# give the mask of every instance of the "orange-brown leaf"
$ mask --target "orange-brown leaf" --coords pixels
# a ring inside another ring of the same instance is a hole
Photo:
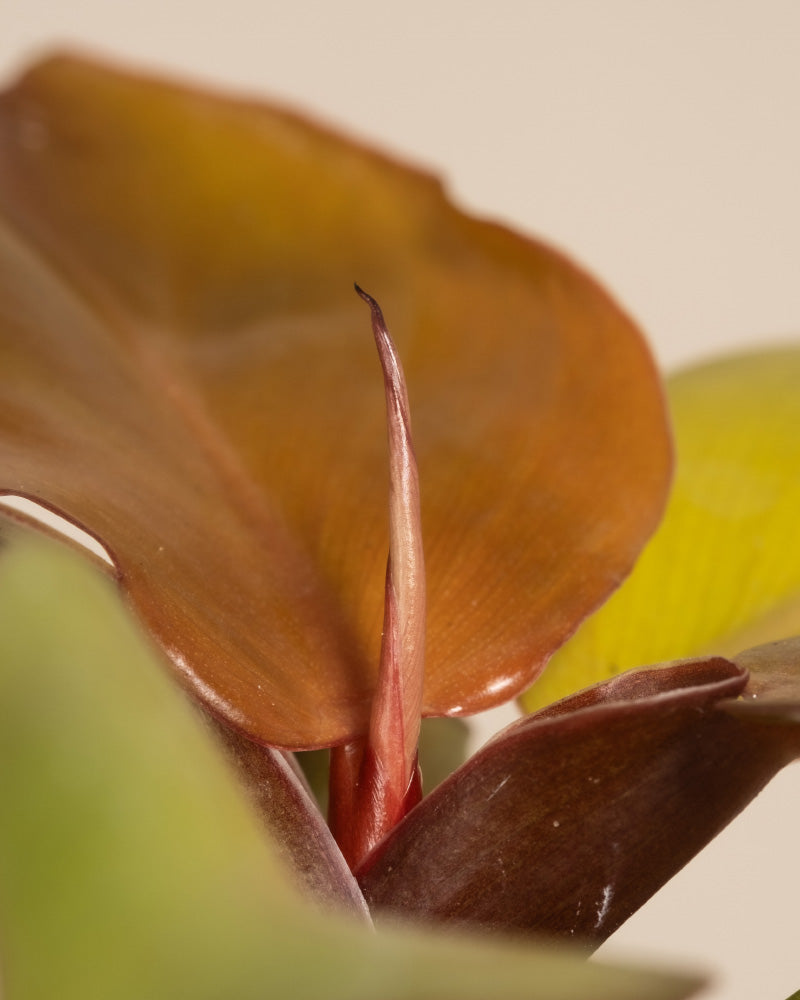
[[[660,390],[649,356],[634,326],[593,282],[552,250],[456,211],[435,180],[264,103],[233,101],[63,56],[35,67],[0,102],[0,489],[38,497],[84,526],[108,545],[131,603],[194,690],[216,712],[260,741],[294,748],[335,743],[365,732],[380,643],[387,531],[387,477],[381,379],[362,306],[351,290],[355,279],[379,297],[406,367],[421,481],[429,615],[424,712],[443,715],[478,710],[510,697],[532,681],[548,655],[626,574],[661,513],[669,472],[669,444]]]

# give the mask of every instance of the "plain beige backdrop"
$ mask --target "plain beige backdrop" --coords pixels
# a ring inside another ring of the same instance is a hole
[[[643,324],[663,365],[670,367],[723,350],[800,336],[800,3],[687,0],[492,0],[408,0],[395,6],[367,0],[192,0],[0,0],[0,74],[6,79],[36,54],[64,43],[297,105],[441,173],[460,204],[554,241],[595,272]],[[800,766],[795,765],[776,780],[753,807],[624,927],[600,953],[610,957],[675,959],[717,971],[717,984],[702,1000],[783,1000],[800,986],[797,841],[800,836]]]

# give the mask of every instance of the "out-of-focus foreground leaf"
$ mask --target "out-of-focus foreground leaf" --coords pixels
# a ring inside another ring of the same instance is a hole
[[[741,811],[779,769],[800,754],[800,642],[747,653],[736,663],[715,657],[630,672],[572,696],[508,727],[419,805],[367,859],[357,876],[371,908],[414,917],[601,943]],[[761,671],[746,689],[747,667],[757,661]]]
[[[560,953],[428,935],[377,933],[347,918],[326,916],[300,899],[197,714],[169,682],[125,616],[109,584],[52,543],[11,540],[0,560],[0,965],[4,1000],[85,1000],[90,996],[122,1000],[293,997],[324,1000],[467,1000],[487,997],[552,1000],[680,998],[693,992],[690,980],[594,966]]]
[[[354,278],[380,299],[406,367],[422,488],[429,613],[425,714],[457,714],[497,704],[530,683],[547,656],[622,579],[660,517],[669,476],[670,450],[661,394],[650,358],[634,326],[593,282],[557,254],[500,227],[469,219],[447,203],[437,182],[285,112],[257,103],[236,102],[66,57],[36,66],[0,99],[0,489],[41,498],[106,542],[135,609],[197,694],[212,710],[260,741],[295,749],[332,744],[364,731],[378,659],[387,549],[387,474],[382,382],[364,309],[351,289]]]
[[[800,497],[800,349],[792,348],[739,356],[690,369],[669,379],[667,389],[676,435],[676,470],[674,487],[663,522],[647,546],[629,579],[551,660],[543,675],[521,701],[530,712],[582,686],[629,668],[666,659],[713,652],[728,655],[746,647],[800,633],[800,536],[797,525]]]
[[[470,731],[468,724],[464,720],[455,718],[429,718],[422,721],[419,743],[419,763],[422,774],[423,790],[426,795],[451,774],[467,760]]]
[[[302,772],[287,755],[270,747],[260,746],[212,717],[205,717],[238,773],[246,793],[280,852],[283,860],[293,870],[298,887],[313,896],[318,902],[348,910],[358,916],[368,919],[368,912],[362,895],[317,803],[318,796]]]

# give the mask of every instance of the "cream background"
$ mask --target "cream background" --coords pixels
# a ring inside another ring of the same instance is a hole
[[[38,52],[64,41],[151,66],[275,98],[306,109],[443,174],[460,204],[545,237],[568,251],[602,278],[647,330],[660,361],[668,367],[721,350],[800,335],[800,139],[800,3],[695,0],[494,0],[409,0],[392,7],[368,0],[274,2],[270,0],[104,0],[0,0],[0,73],[5,79]],[[800,882],[796,846],[800,832],[800,766],[780,776],[747,813],[628,923],[601,952],[609,957],[672,959],[716,971],[717,982],[702,1000],[783,1000],[800,986],[797,899]]]

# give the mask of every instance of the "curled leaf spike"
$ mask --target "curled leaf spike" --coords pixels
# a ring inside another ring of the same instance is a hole
[[[425,648],[425,580],[420,511],[419,480],[411,433],[409,405],[402,366],[378,303],[356,284],[356,292],[370,306],[373,331],[383,372],[386,397],[390,482],[389,522],[390,543],[386,574],[384,619],[380,663],[367,740],[333,751],[331,777],[331,825],[350,864],[357,864],[420,798],[417,752],[421,715]]]
[[[410,781],[417,750],[421,712],[425,646],[425,576],[421,528],[419,480],[411,433],[409,406],[403,370],[380,308],[375,300],[356,285],[357,292],[370,307],[374,334],[385,382],[390,470],[390,551],[387,567],[385,615],[378,688],[370,724],[370,741],[374,747],[385,743],[391,730],[399,729],[395,737],[389,737],[388,755],[399,769],[402,760],[406,787]]]

